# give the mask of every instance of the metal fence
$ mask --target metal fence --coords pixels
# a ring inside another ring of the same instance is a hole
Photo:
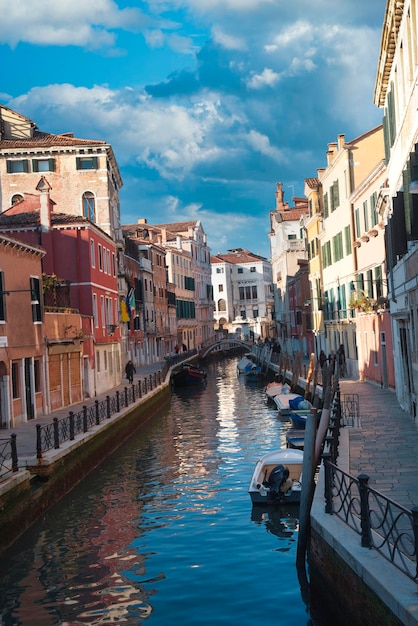
[[[338,392],[332,406],[330,425],[325,442],[322,456],[325,475],[325,513],[337,516],[359,535],[361,544],[365,548],[377,550],[380,554],[410,578],[414,580],[418,578],[417,556],[418,552],[418,506],[408,510],[368,485],[369,476],[361,474],[357,478],[343,471],[337,465],[340,428],[345,425],[345,420],[352,420],[355,424],[358,413],[358,398],[345,398],[343,403]],[[348,407],[344,413],[344,404]]]
[[[16,435],[12,434],[10,438],[0,438],[0,477],[4,477],[10,473],[17,472],[18,470],[18,462],[16,440]]]
[[[107,395],[103,401],[96,400],[91,406],[84,405],[81,411],[76,412],[70,411],[68,416],[60,418],[54,417],[52,423],[44,425],[36,424],[36,450],[37,458],[41,459],[44,453],[52,449],[59,449],[62,443],[74,440],[75,436],[87,432],[107,419],[136,402],[150,391],[161,384],[164,379],[162,371],[158,371],[122,390],[117,390],[113,396]],[[165,371],[169,366],[164,366]]]

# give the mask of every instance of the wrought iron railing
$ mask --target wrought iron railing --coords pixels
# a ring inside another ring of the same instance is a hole
[[[0,438],[0,478],[4,477],[10,473],[18,472],[18,460],[16,446],[16,435],[12,434],[9,438]]]
[[[369,476],[362,474],[356,478],[337,467],[325,453],[324,457],[326,513],[336,515],[341,519],[361,537],[361,545],[366,548],[373,548],[410,578],[414,580],[418,579],[417,559],[418,537],[418,507],[409,510],[390,499],[368,485]]]
[[[418,552],[418,507],[413,507],[410,511],[368,485],[369,476],[361,473],[357,478],[340,469],[337,465],[340,429],[343,425],[358,425],[358,397],[354,394],[340,395],[338,391],[334,398],[330,418],[330,426],[326,437],[322,456],[325,475],[325,512],[337,516],[360,536],[361,546],[374,549],[410,578],[414,580],[418,578],[417,556]]]
[[[163,382],[165,377],[164,372],[158,371],[122,390],[117,390],[113,396],[107,395],[103,401],[95,400],[94,404],[89,406],[85,405],[79,412],[69,411],[69,415],[61,418],[54,417],[52,423],[43,425],[36,424],[36,450],[37,458],[41,459],[44,453],[52,449],[59,449],[64,442],[73,440],[78,434],[85,433],[128,406],[134,403]],[[165,365],[163,369],[167,370]]]

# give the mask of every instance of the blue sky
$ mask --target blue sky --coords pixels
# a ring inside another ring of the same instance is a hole
[[[75,136],[105,140],[113,146],[124,183],[121,193],[122,223],[133,223],[141,216],[153,223],[201,219],[213,254],[242,246],[269,258],[269,211],[275,208],[275,183],[283,182],[286,201],[294,195],[303,195],[303,178],[316,176],[318,168],[326,166],[326,147],[342,132],[348,141],[381,123],[382,113],[372,102],[385,4],[385,0],[211,0],[114,0],[18,0],[0,0],[0,63],[1,67],[0,102],[30,118],[46,133],[74,132]]]

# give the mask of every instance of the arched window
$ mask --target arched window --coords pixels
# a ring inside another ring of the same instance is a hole
[[[18,193],[16,194],[14,194],[11,199],[11,205],[9,206],[12,206],[24,199],[22,194]]]
[[[219,301],[218,299],[218,311],[226,311],[226,301],[224,299],[220,299]]]
[[[95,197],[93,193],[89,191],[84,192],[82,197],[83,209],[83,216],[92,222],[95,222]]]

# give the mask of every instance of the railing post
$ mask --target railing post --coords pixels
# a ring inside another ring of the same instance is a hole
[[[325,512],[328,514],[333,514],[332,486],[332,480],[333,478],[332,473],[332,469],[330,465],[331,458],[331,454],[327,452],[322,454],[322,458],[324,462],[325,478],[324,496],[325,498]]]
[[[129,406],[128,405],[128,391],[127,387],[124,388],[125,398],[125,407]]]
[[[54,443],[54,447],[55,449],[59,449],[59,432],[58,419],[59,418],[55,417],[53,419],[53,423]]]
[[[14,432],[11,436],[11,450],[12,468],[12,472],[17,472],[18,470],[18,464],[17,447],[16,440],[17,436]]]
[[[83,432],[86,433],[88,429],[87,416],[87,406],[85,405],[83,405]]]
[[[136,398],[135,397],[135,386],[133,383],[132,388],[132,400],[134,404]]]
[[[99,406],[99,401],[97,400],[95,400],[95,413],[96,425],[99,425],[100,423]]]
[[[118,389],[116,392],[116,409],[119,414],[120,411],[120,393]]]
[[[142,387],[140,379],[138,382],[138,388],[139,398],[142,398]]]
[[[152,374],[150,374],[149,377],[149,386],[151,392],[153,388],[153,383]]]
[[[41,433],[41,425],[37,423],[36,428],[36,446],[37,458],[40,459],[42,458],[42,452]]]
[[[110,406],[110,397],[108,394],[106,397],[106,403],[107,419],[110,419],[111,415]]]
[[[70,441],[74,440],[74,415],[73,411],[70,411],[69,414],[69,425]]]
[[[413,507],[411,510],[413,518],[413,530],[414,534],[415,550],[415,555],[418,555],[418,507]],[[416,559],[416,571],[415,578],[418,578],[418,559]]]
[[[365,474],[362,474],[358,476],[359,485],[360,501],[361,512],[360,510],[361,528],[361,543],[362,547],[371,548],[371,537],[370,522],[367,487],[368,485],[369,476]]]

